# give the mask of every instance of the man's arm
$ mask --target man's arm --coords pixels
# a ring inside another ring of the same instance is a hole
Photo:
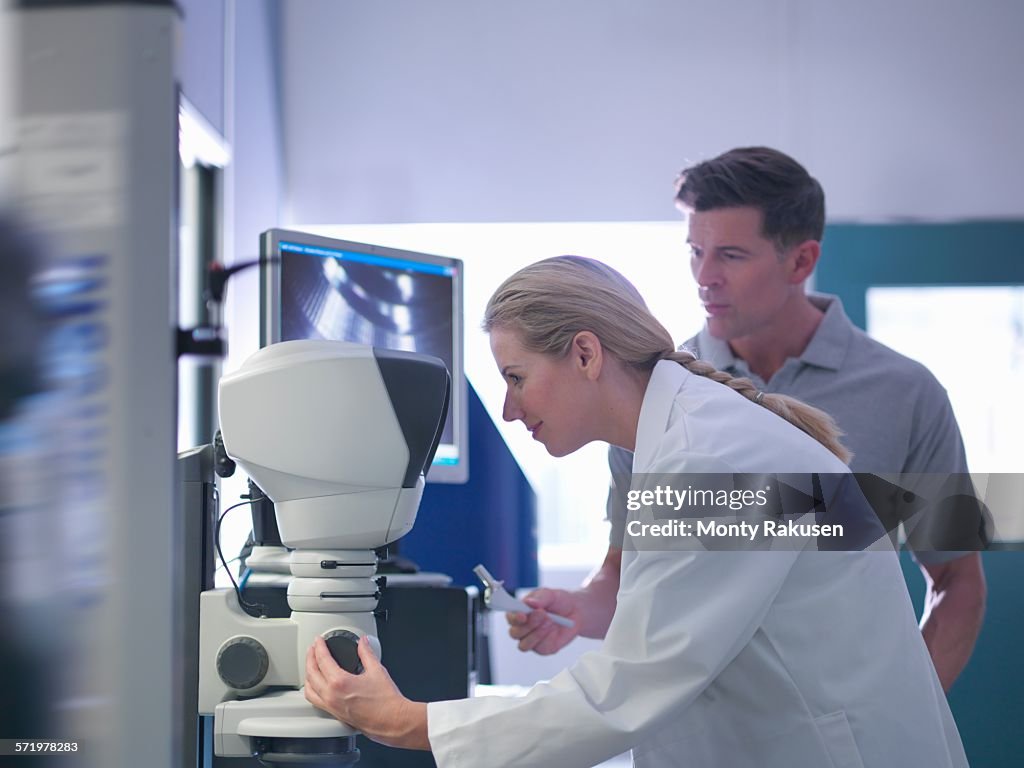
[[[985,610],[986,586],[979,553],[972,553],[948,562],[937,564],[921,564],[927,588],[921,626],[922,633],[944,690],[948,691],[969,660],[982,625]]]
[[[908,533],[908,544],[913,549],[926,583],[926,590],[921,630],[943,688],[948,691],[969,660],[982,626],[987,592],[980,555],[975,551],[958,557],[949,557],[950,552],[983,546],[985,535],[973,515],[965,515],[961,507],[954,505],[938,509],[923,527],[925,548],[916,551],[913,536]],[[911,477],[916,473],[931,477],[946,476],[950,491],[973,496],[975,492],[969,476],[964,445],[948,396],[939,383],[933,380],[931,390],[926,390],[916,399],[915,432],[919,437],[908,458],[904,473]],[[934,556],[945,551],[946,557]],[[971,523],[964,530],[965,520]]]

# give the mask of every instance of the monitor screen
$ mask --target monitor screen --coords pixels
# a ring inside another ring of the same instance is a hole
[[[261,270],[261,346],[280,341],[303,339],[339,340],[436,356],[444,361],[452,376],[452,398],[442,437],[427,477],[428,481],[460,483],[468,479],[467,389],[463,366],[462,319],[463,293],[461,260],[281,230],[273,229],[261,234],[261,259],[266,262]]]

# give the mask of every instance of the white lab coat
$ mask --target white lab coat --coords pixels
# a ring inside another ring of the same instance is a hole
[[[917,765],[939,768],[968,765],[959,736],[915,620],[895,555],[891,552],[749,551],[633,551],[625,549],[616,611],[601,650],[584,655],[570,668],[518,698],[487,698],[428,704],[429,739],[439,768],[454,766],[591,766],[632,747],[635,766],[821,767],[848,768]],[[707,472],[838,472],[844,466],[800,431],[722,385],[691,374],[674,362],[658,362],[642,403],[633,474]]]

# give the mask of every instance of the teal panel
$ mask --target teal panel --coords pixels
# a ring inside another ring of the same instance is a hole
[[[866,292],[870,286],[1024,285],[1024,220],[933,224],[888,224],[884,225],[830,224],[826,230],[823,255],[815,277],[818,290],[839,295],[851,320],[862,328],[866,328]],[[982,553],[988,588],[987,610],[984,625],[970,662],[950,692],[949,701],[973,768],[999,768],[1024,764],[1024,572],[1024,552],[1004,551]],[[925,584],[916,565],[903,554],[904,573],[919,616]]]
[[[840,295],[850,319],[862,329],[866,326],[865,294],[869,286],[928,285],[1024,285],[1024,221],[993,221],[933,224],[829,224],[826,229],[822,257],[816,273],[816,286],[820,291]]]
[[[1021,647],[1024,630],[1024,551],[996,551],[982,553],[982,559],[988,585],[988,607],[983,627],[970,662],[949,693],[949,702],[959,729],[972,768],[1003,768],[1022,764],[1024,752],[1024,654]],[[924,589],[924,581],[919,569],[905,551],[900,559],[917,615],[921,614]]]

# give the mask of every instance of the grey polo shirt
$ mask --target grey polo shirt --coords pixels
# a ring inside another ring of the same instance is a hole
[[[800,358],[789,358],[767,382],[751,372],[744,360],[735,357],[726,341],[712,337],[706,327],[683,345],[701,359],[730,374],[750,378],[763,392],[787,394],[829,413],[844,432],[843,444],[855,454],[849,466],[855,472],[886,474],[967,473],[964,445],[946,391],[926,367],[875,341],[849,320],[838,297],[812,293],[809,300],[826,313]],[[625,516],[624,495],[628,488],[633,454],[613,447],[608,455],[612,476],[607,512],[612,525],[611,544],[621,546]],[[937,563],[956,558],[958,553],[917,553],[922,562]]]

